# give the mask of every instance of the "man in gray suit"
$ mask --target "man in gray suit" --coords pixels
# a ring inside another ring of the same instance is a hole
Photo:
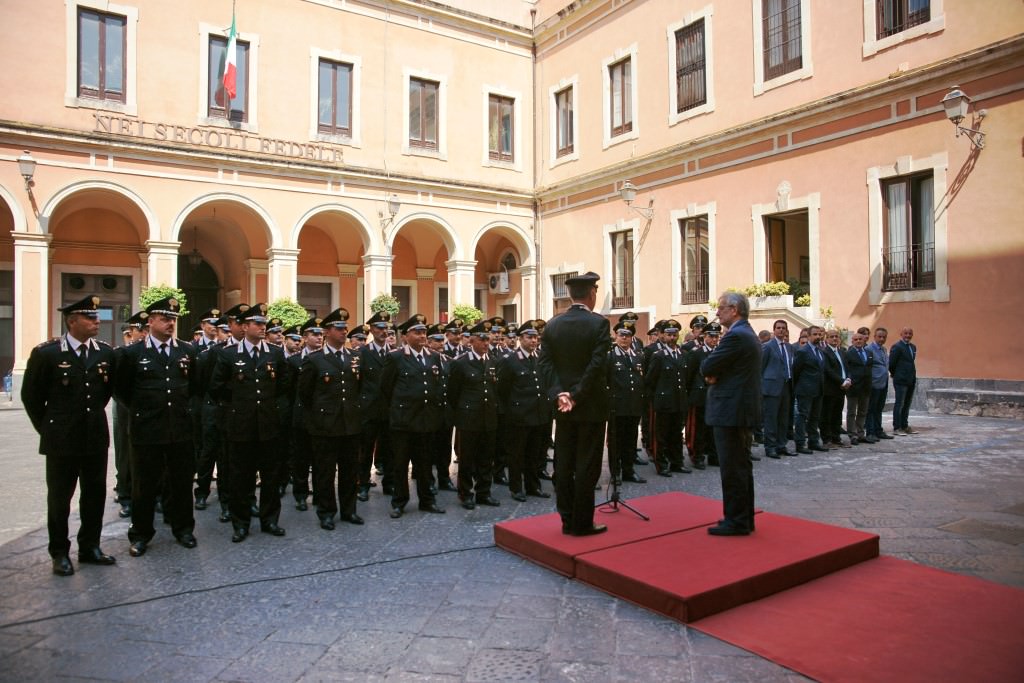
[[[600,476],[606,422],[610,404],[606,378],[606,363],[611,344],[609,321],[593,311],[597,298],[597,281],[601,278],[595,273],[590,272],[566,280],[572,304],[568,310],[550,320],[544,328],[540,365],[550,380],[548,395],[557,404],[557,422],[555,444],[555,480],[557,509],[561,516],[563,533],[579,536],[598,534],[607,530],[606,526],[593,524],[594,504],[594,487]]]
[[[709,386],[706,399],[705,420],[713,429],[719,458],[723,495],[724,518],[716,526],[708,528],[708,534],[723,536],[745,536],[754,531],[754,487],[751,456],[752,429],[761,422],[761,346],[748,321],[749,305],[746,295],[736,292],[725,292],[718,298],[718,319],[730,328],[713,352],[702,361],[701,370]]]
[[[797,455],[787,450],[787,433],[792,422],[792,379],[793,351],[785,340],[788,335],[788,326],[785,320],[776,320],[773,325],[773,337],[762,344],[762,386],[764,421],[764,437],[765,453],[767,457],[777,459],[782,455],[790,456]]]

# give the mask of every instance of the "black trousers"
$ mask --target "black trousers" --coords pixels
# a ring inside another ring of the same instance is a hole
[[[556,506],[564,525],[574,532],[582,532],[593,526],[594,504],[594,487],[600,477],[605,430],[605,422],[572,422],[558,419],[555,434],[555,478]]]
[[[395,431],[390,434],[393,448],[391,478],[394,483],[394,493],[391,499],[391,506],[403,509],[410,500],[409,477],[409,467],[411,463],[416,474],[416,487],[419,507],[423,507],[435,504],[435,497],[431,491],[430,454],[426,445],[430,433]]]
[[[357,469],[359,458],[358,440],[355,436],[337,437],[311,436],[314,474],[313,489],[316,502],[317,515],[321,519],[332,519],[336,514],[351,515],[356,513]]]
[[[720,473],[723,495],[724,523],[754,531],[754,484],[750,454],[752,436],[750,427],[730,427],[714,426],[714,433],[720,466]]]
[[[822,445],[824,434],[820,430],[820,424],[822,401],[822,396],[797,395],[797,410],[795,440],[798,446],[809,446]]]
[[[259,516],[261,525],[278,524],[281,507],[277,477],[280,470],[279,461],[281,457],[276,439],[261,441],[233,441],[228,444],[231,478],[230,510],[233,524],[236,528],[249,528],[252,515],[251,508],[255,493],[257,472],[261,483],[259,499]]]
[[[774,453],[786,450],[787,438],[791,423],[792,401],[792,395],[789,381],[783,383],[782,389],[779,396],[762,396],[764,439],[764,444],[767,452]]]
[[[315,449],[310,436],[304,427],[292,426],[289,431],[289,461],[291,466],[292,492],[296,501],[304,501],[311,491],[310,481],[312,468],[314,485],[316,478]],[[333,476],[333,468],[330,475]]]
[[[115,401],[112,413],[113,420],[112,431],[115,465],[115,487],[116,499],[118,503],[130,502],[132,494],[131,463],[131,445],[129,431],[131,417],[130,410],[119,401]]]
[[[460,448],[457,483],[458,494],[461,500],[472,500],[475,494],[475,499],[485,499],[490,496],[493,477],[496,430],[468,430],[458,429]]]
[[[640,416],[623,416],[615,415],[608,421],[608,433],[607,437],[609,470],[612,477],[620,480],[625,476],[631,476],[635,474],[635,463],[636,447]]]
[[[196,477],[195,498],[210,496],[215,466],[216,468],[218,497],[222,508],[228,508],[230,499],[230,484],[228,455],[221,425],[223,414],[223,408],[212,401],[206,399],[202,405],[201,416],[203,434],[200,455],[196,463]]]
[[[820,422],[820,428],[822,439],[827,442],[838,442],[841,438],[840,434],[842,422],[842,416],[845,399],[845,394],[831,395],[825,394],[822,399],[822,404]]]
[[[508,433],[507,450],[509,458],[509,488],[512,493],[526,492],[537,493],[541,491],[539,473],[546,465],[546,455],[547,445],[550,438],[550,425],[546,423],[538,426],[510,425]]]
[[[450,478],[450,472],[452,456],[452,446],[453,426],[445,426],[444,428],[432,434],[430,438],[430,444],[432,464],[436,472],[437,480],[438,484],[446,478]]]
[[[192,482],[195,469],[194,446],[191,440],[164,444],[133,444],[131,468],[134,474],[133,479],[131,525],[128,531],[129,540],[133,543],[139,541],[149,542],[155,534],[154,517],[156,498],[162,496],[163,517],[169,521],[175,538],[193,532],[195,525],[192,503]]]
[[[101,533],[105,494],[108,454],[106,449],[101,451],[83,452],[63,456],[46,455],[48,550],[52,558],[67,555],[70,549],[68,517],[70,513],[70,506],[77,484],[81,485],[79,507],[81,522],[77,538],[79,552],[99,547]]]
[[[384,473],[382,482],[382,486],[386,489],[393,485],[391,460],[395,448],[387,420],[375,419],[364,422],[362,426],[361,445],[358,479],[358,485],[369,487],[371,480],[371,468],[375,462]],[[407,479],[407,475],[403,475],[402,479]]]
[[[659,471],[663,471],[674,465],[679,466],[683,465],[682,441],[683,413],[676,411],[654,411],[654,428],[655,446],[654,453],[656,466]]]

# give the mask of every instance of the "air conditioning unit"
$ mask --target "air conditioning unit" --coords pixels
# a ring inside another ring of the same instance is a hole
[[[490,294],[504,294],[510,292],[508,272],[500,272],[498,273],[492,273],[488,275],[488,289]]]

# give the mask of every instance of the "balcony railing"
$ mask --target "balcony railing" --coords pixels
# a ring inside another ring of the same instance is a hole
[[[634,304],[633,287],[631,281],[625,280],[614,280],[612,287],[612,309],[632,308]]]
[[[708,271],[695,271],[681,274],[681,304],[706,304],[709,300],[709,276]]]
[[[883,291],[895,291],[921,289],[935,289],[935,262],[934,243],[924,243],[908,248],[891,248],[883,250]]]

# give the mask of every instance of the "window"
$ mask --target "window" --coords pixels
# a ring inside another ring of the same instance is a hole
[[[126,63],[127,59],[126,17],[105,13],[90,9],[78,9],[78,20],[77,91],[79,97],[125,102]]]
[[[212,118],[220,118],[235,122],[249,122],[249,101],[248,103],[249,43],[241,40],[236,40],[236,96],[229,101],[223,86],[223,79],[227,54],[228,38],[210,35],[209,42],[208,67],[208,90],[207,115]]]
[[[678,220],[682,250],[680,281],[681,304],[702,304],[709,301],[709,236],[708,217],[707,214]]]
[[[328,134],[350,136],[352,132],[352,79],[353,65],[320,58],[318,76],[319,85],[318,92],[318,132]]]
[[[612,309],[632,308],[633,302],[633,230],[626,230],[611,233],[612,277]]]
[[[763,56],[764,79],[768,80],[802,68],[801,17],[801,0],[762,0]]]
[[[706,91],[705,35],[704,19],[700,19],[676,32],[676,69],[677,113],[705,104],[707,100]]]
[[[876,0],[876,16],[877,38],[882,39],[903,32],[912,27],[927,23],[931,18],[930,0]]]
[[[493,95],[489,95],[488,101],[489,137],[488,151],[490,160],[513,161],[514,123],[514,102],[512,98]]]
[[[610,132],[611,136],[621,135],[632,130],[632,90],[631,59],[627,58],[609,66],[610,94]]]
[[[413,147],[432,150],[438,150],[438,115],[439,107],[438,96],[439,82],[425,80],[417,78],[409,78],[409,146]]]
[[[555,94],[556,121],[556,156],[560,157],[570,154],[574,151],[573,116],[573,90],[571,86],[560,91]]]
[[[558,273],[551,276],[553,303],[553,314],[558,314],[568,309],[571,304],[568,288],[565,283],[567,279],[577,276],[579,271],[572,271],[564,273]]]
[[[883,291],[890,291],[935,288],[936,278],[933,174],[929,172],[887,180],[882,183],[883,215]]]

